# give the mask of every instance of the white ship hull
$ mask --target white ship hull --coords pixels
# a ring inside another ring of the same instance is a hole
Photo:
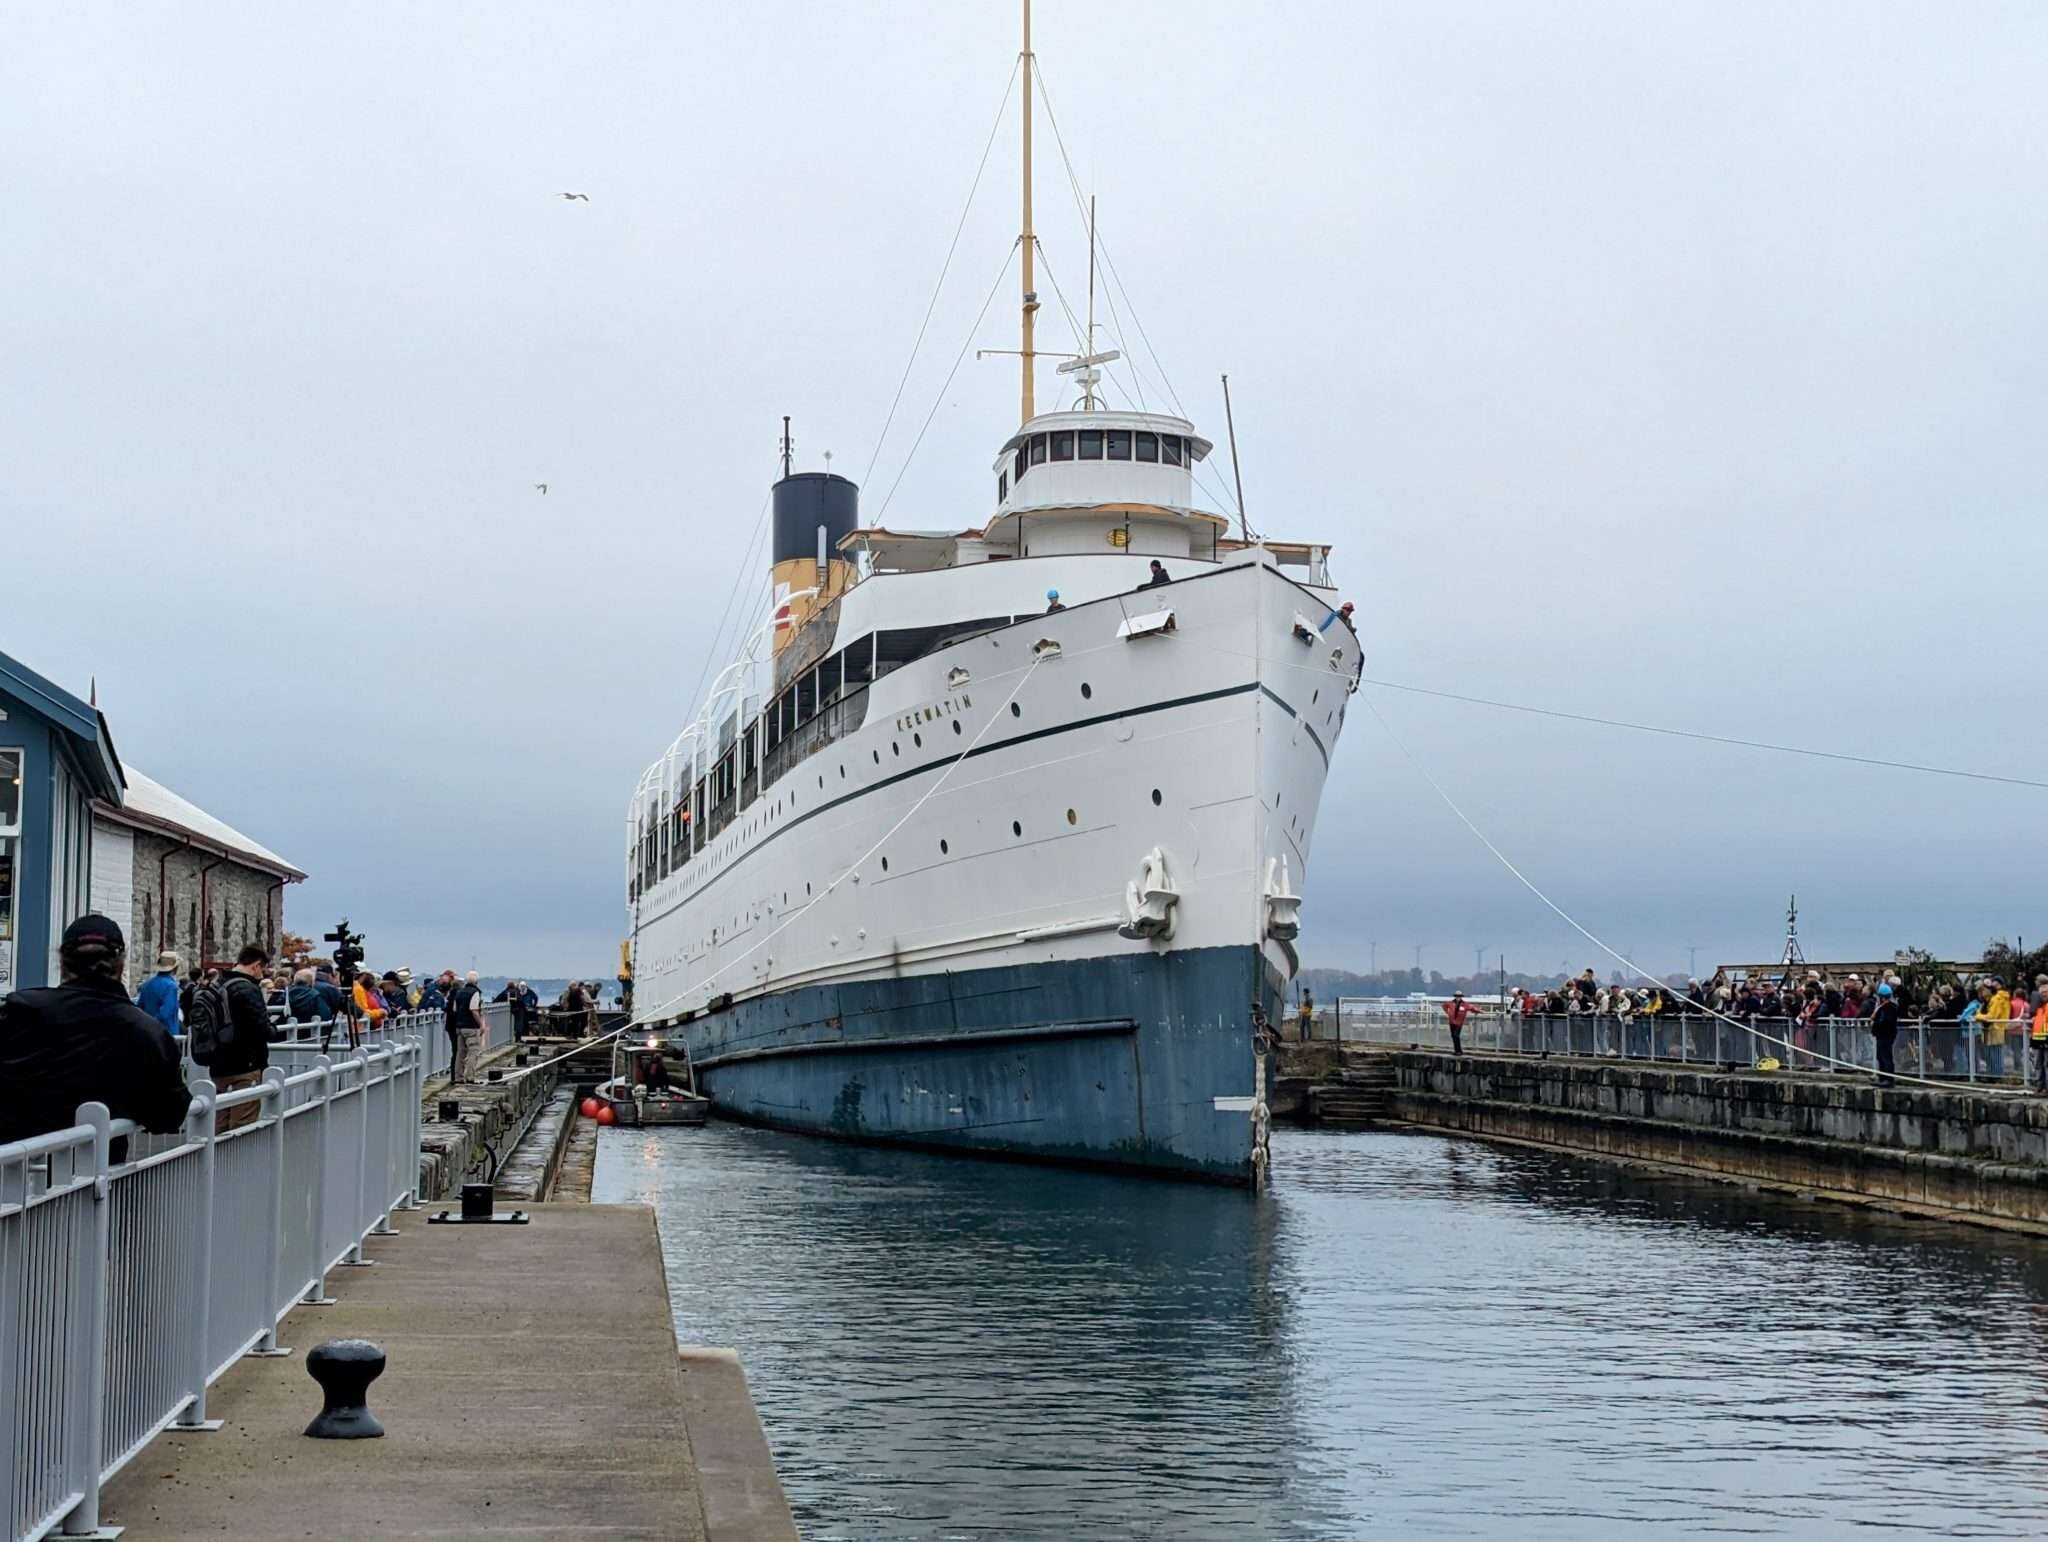
[[[727,1113],[831,1133],[1252,1179],[1262,1158],[1264,1119],[1255,1037],[1293,969],[1293,898],[1308,874],[1318,802],[1361,659],[1348,622],[1330,619],[1327,591],[1300,586],[1253,551],[1233,563],[1172,561],[1173,583],[1132,593],[1123,583],[1146,568],[1126,556],[1069,555],[870,580],[852,590],[900,622],[942,581],[946,614],[989,616],[1025,611],[1049,583],[1072,595],[1111,592],[938,648],[873,681],[859,725],[789,766],[684,864],[640,888],[633,916],[637,1017],[685,1024],[704,1089]]]

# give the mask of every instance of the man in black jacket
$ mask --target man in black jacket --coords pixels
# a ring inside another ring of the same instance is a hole
[[[267,947],[253,942],[240,949],[236,966],[221,979],[231,1032],[206,1065],[219,1095],[260,1084],[268,1064],[269,1016],[261,981],[266,977],[270,960]],[[222,1134],[260,1119],[261,1105],[254,1100],[217,1114],[216,1131]]]
[[[1873,1036],[1878,1085],[1892,1085],[1894,1069],[1894,1048],[1901,1014],[1897,994],[1888,982],[1877,987],[1875,1010],[1870,1018],[1870,1030]]]
[[[103,916],[87,915],[69,925],[60,942],[61,985],[17,991],[0,1001],[0,1144],[70,1127],[81,1103],[102,1102],[115,1118],[132,1120],[151,1132],[174,1133],[182,1127],[190,1102],[177,1046],[158,1021],[128,1001],[123,981],[126,943],[117,924]],[[125,1160],[125,1140],[111,1153],[115,1161]]]

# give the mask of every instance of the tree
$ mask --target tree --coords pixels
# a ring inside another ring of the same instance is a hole
[[[312,942],[304,936],[288,931],[282,933],[278,949],[282,963],[294,970],[312,965],[315,961],[315,951]]]
[[[1943,964],[1930,952],[1915,947],[1897,950],[1894,956],[1894,963],[1901,977],[1902,1008],[1917,1011],[1927,1007],[1934,990],[1941,985],[1957,983],[1955,972]]]
[[[1992,939],[1986,943],[1983,953],[1984,971],[2007,987],[2019,987],[2031,992],[2036,977],[2048,973],[2048,944],[2023,952],[2003,939]]]

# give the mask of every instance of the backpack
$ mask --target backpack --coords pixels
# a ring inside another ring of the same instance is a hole
[[[185,1026],[190,1041],[192,1058],[201,1065],[210,1064],[222,1050],[230,1048],[234,1041],[234,1029],[225,983],[216,979],[194,985]]]

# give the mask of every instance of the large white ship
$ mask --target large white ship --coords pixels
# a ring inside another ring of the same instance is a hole
[[[1298,963],[1296,943],[1318,803],[1363,657],[1347,611],[1336,610],[1324,544],[1248,539],[1198,502],[1194,470],[1213,448],[1183,417],[1107,409],[1096,390],[1107,354],[1070,362],[1076,410],[1037,412],[1028,129],[1032,62],[1026,7],[1021,425],[998,444],[981,509],[946,510],[936,531],[862,526],[855,484],[836,475],[788,470],[772,491],[772,614],[715,681],[703,709],[641,777],[628,809],[628,887],[637,1021],[683,1032],[703,1089],[725,1115],[831,1135],[1258,1183],[1267,1148],[1260,1040]]]

